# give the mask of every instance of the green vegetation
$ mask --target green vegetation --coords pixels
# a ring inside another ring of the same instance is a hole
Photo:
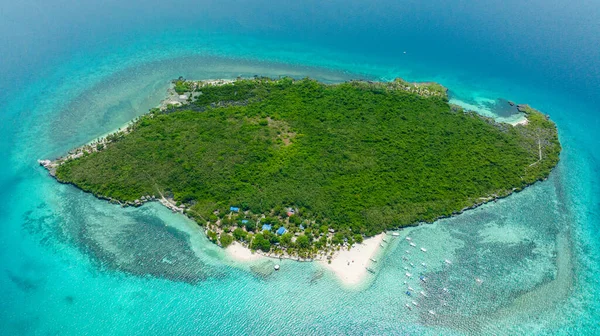
[[[193,89],[192,82],[186,81],[181,78],[175,81],[174,82],[174,90],[179,94],[183,94],[192,90]]]
[[[235,240],[248,242],[251,248],[260,250],[286,249],[300,253],[333,245],[347,245],[383,231],[454,214],[464,209],[511,193],[546,177],[559,160],[560,146],[555,125],[540,113],[530,108],[524,110],[530,123],[513,127],[449,105],[444,88],[435,83],[413,84],[398,80],[387,83],[350,82],[334,85],[326,85],[310,79],[299,80],[258,78],[217,86],[181,81],[174,82],[177,92],[188,92],[193,86],[200,93],[191,104],[161,112],[154,109],[130,126],[127,134],[115,135],[98,150],[74,159],[65,160],[56,170],[56,177],[97,195],[125,202],[137,200],[146,195],[169,198],[184,205],[188,215],[209,228],[208,238],[225,246]],[[280,236],[273,233],[282,225],[290,232]],[[258,232],[266,222],[272,225],[271,231]],[[230,213],[229,206],[240,206],[240,213]]]

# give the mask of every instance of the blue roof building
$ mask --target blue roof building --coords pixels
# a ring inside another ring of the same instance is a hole
[[[248,220],[245,219],[240,222],[243,224],[249,223],[248,222]]]
[[[239,207],[237,207],[231,206],[230,209],[230,211],[235,212],[239,212]]]
[[[283,226],[279,228],[276,232],[278,235],[282,235],[288,231],[284,228],[286,227],[284,227]]]
[[[299,227],[300,230],[304,230],[305,229],[303,225],[301,224]]]
[[[270,224],[263,224],[262,227],[262,231],[270,231],[272,227]]]

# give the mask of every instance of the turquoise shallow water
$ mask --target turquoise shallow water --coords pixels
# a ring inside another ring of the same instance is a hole
[[[122,36],[101,35],[116,28],[83,26],[101,41],[90,42],[78,34],[75,42],[61,41],[66,47],[56,51],[40,71],[27,70],[10,85],[2,81],[2,160],[0,187],[0,242],[1,334],[124,334],[465,334],[599,334],[599,256],[598,181],[598,97],[589,94],[584,75],[545,68],[523,74],[507,74],[504,67],[486,67],[486,63],[513,65],[513,58],[474,58],[478,51],[489,57],[488,44],[473,42],[463,56],[455,50],[416,58],[416,47],[427,44],[389,33],[385,29],[404,28],[426,17],[418,6],[403,14],[407,22],[395,26],[386,19],[391,15],[375,6],[368,11],[376,11],[383,19],[340,28],[336,20],[302,23],[298,14],[266,19],[248,34],[236,33],[212,6],[204,16],[225,26],[217,33],[185,15],[176,28],[133,20],[134,31]],[[409,80],[438,81],[449,88],[453,98],[473,105],[501,98],[528,103],[550,115],[557,123],[564,148],[560,163],[549,179],[522,192],[453,218],[401,231],[400,238],[389,237],[389,244],[364,288],[348,289],[316,264],[284,262],[280,272],[272,272],[272,261],[243,266],[227,260],[223,252],[207,241],[191,222],[153,203],[137,209],[123,209],[98,200],[73,188],[55,183],[35,162],[40,158],[51,158],[119,127],[158,103],[171,79],[180,76],[199,79],[258,75],[308,76],[331,82],[357,78],[388,80],[400,76]],[[569,76],[579,78],[583,91],[578,95],[568,89]],[[403,238],[408,235],[428,252],[412,251]],[[408,298],[404,293],[408,285],[429,295]],[[427,283],[405,278],[405,266],[411,273],[426,276]],[[233,10],[236,25],[256,22]],[[388,37],[403,42],[402,46],[383,48]],[[360,36],[368,28],[382,33],[377,38]],[[351,42],[338,37],[337,28],[356,38]],[[565,87],[547,83],[557,77],[565,80]],[[280,25],[285,19],[300,25],[294,29]],[[429,36],[433,42],[449,37],[443,33]],[[479,7],[468,16],[487,15]],[[409,310],[404,306],[414,300],[420,305]],[[315,25],[332,37],[311,31]],[[121,9],[123,17],[133,16],[127,7]],[[269,6],[255,3],[253,12]],[[585,73],[598,69],[592,61]],[[48,47],[31,45],[30,52]],[[17,78],[14,68],[6,78]],[[446,31],[459,29],[445,23]],[[304,14],[308,6],[295,9]],[[85,7],[68,10],[85,12]]]

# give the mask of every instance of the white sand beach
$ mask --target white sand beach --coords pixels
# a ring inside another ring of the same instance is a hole
[[[228,256],[237,261],[241,261],[243,262],[248,261],[252,261],[260,259],[264,257],[256,253],[252,253],[251,250],[243,246],[239,242],[234,242],[226,248],[226,253],[227,251]]]
[[[356,244],[349,252],[347,249],[337,252],[332,259],[330,264],[325,261],[320,262],[328,269],[334,272],[334,273],[341,281],[343,283],[350,286],[360,284],[364,279],[368,272],[367,268],[371,263],[370,259],[374,257],[377,252],[380,248],[380,245],[384,239],[385,233],[381,233],[381,234],[364,240],[362,244]]]
[[[520,125],[527,125],[529,122],[527,118],[523,117],[524,118],[517,121],[511,123],[511,125],[515,126]]]

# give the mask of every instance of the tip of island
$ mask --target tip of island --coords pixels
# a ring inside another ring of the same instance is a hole
[[[198,223],[212,242],[226,248],[237,260],[252,260],[263,257],[286,258],[302,261],[320,260],[347,284],[359,284],[367,273],[386,232],[455,215],[483,204],[509,195],[547,177],[558,161],[561,149],[555,124],[545,115],[526,105],[515,105],[524,118],[515,124],[503,123],[449,103],[447,89],[436,83],[410,83],[400,79],[388,82],[352,81],[335,84],[324,84],[309,78],[300,79],[255,77],[251,79],[193,81],[180,78],[173,81],[168,97],[157,107],[115,132],[75,149],[59,159],[38,161],[60,182],[67,183],[121,206],[141,206],[144,202],[158,201],[173,211],[183,213]]]

